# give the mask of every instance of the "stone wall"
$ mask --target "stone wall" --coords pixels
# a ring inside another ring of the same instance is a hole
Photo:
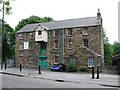
[[[88,35],[83,35],[83,31],[84,27],[82,28],[72,28],[73,32],[72,31],[72,36],[68,36],[67,34],[67,30],[69,29],[64,29],[64,60],[65,64],[71,63],[71,58],[75,57],[77,60],[77,65],[80,66],[88,66],[88,57],[89,57],[93,56],[95,61],[94,60],[95,66],[98,65],[99,65],[99,60],[97,55],[89,51],[83,47],[84,43],[83,45],[83,39],[88,39],[88,43],[89,47],[90,50],[96,53],[101,54],[101,28],[98,26],[94,27],[88,27]],[[53,30],[49,31],[50,35],[51,39],[50,44],[51,42],[50,51],[51,51],[49,57],[49,61],[52,65],[54,62],[54,56],[57,55],[59,56],[59,62],[62,62],[62,45],[63,47],[62,42],[63,35],[62,34],[62,29],[60,30],[59,31],[59,35],[58,37],[54,37],[54,31],[56,30]],[[54,42],[57,41],[59,42],[59,49],[54,49]],[[70,40],[73,44],[72,45],[72,49],[68,49],[68,43]]]
[[[48,36],[47,49],[46,47],[47,52],[46,56],[48,56],[48,61],[50,67],[53,63],[54,65],[54,57],[59,55],[58,62],[63,62],[63,60],[65,64],[69,64],[73,58],[77,60],[76,63],[77,66],[88,66],[88,57],[94,57],[95,66],[99,64],[99,61],[98,56],[91,52],[92,51],[96,53],[101,54],[103,47],[102,49],[101,43],[102,45],[101,40],[104,38],[101,35],[101,27],[99,26],[94,26],[92,27],[87,27],[89,29],[87,31],[88,35],[83,35],[83,29],[86,28],[86,27],[82,27],[72,28],[72,36],[68,36],[67,33],[67,28],[65,29],[59,29],[58,32],[58,37],[55,37],[54,35],[54,31],[56,30],[49,30],[48,32]],[[31,32],[33,33],[33,38],[30,38],[30,34],[28,33],[22,33],[24,34],[23,39],[19,39],[18,36],[18,34],[16,34],[16,66],[19,66],[20,61],[23,65],[24,66],[34,67],[38,67],[38,59],[37,54],[41,53],[40,52],[40,42],[35,42],[35,32]],[[24,41],[26,41],[30,42],[34,44],[34,50],[26,49],[28,50],[19,50],[19,45],[20,43],[24,43]],[[90,51],[83,47],[83,39],[88,39],[88,44]],[[59,47],[58,49],[54,49],[54,42],[58,42],[59,43]],[[68,42],[71,41],[72,43],[72,47],[70,50],[68,47]],[[64,34],[63,36],[63,31],[64,30]],[[32,59],[29,58],[32,57]],[[33,61],[30,61],[31,60]]]
[[[40,47],[38,43],[36,42],[35,41],[35,34],[36,33],[32,32],[33,33],[33,37],[31,38],[29,33],[23,33],[23,39],[19,39],[18,36],[18,34],[16,34],[16,66],[19,66],[19,63],[22,63],[24,67],[28,66],[32,67],[30,66],[34,67],[32,66],[37,66],[38,64],[37,52],[38,53],[39,53],[39,49]],[[27,49],[23,50],[25,49],[21,50],[19,50],[19,44],[22,43],[24,44],[24,41],[28,41],[30,43],[28,44],[33,43],[34,47],[34,49],[33,50]]]

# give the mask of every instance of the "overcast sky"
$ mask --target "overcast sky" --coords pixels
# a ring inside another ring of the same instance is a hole
[[[11,27],[15,28],[16,25],[23,19],[30,17],[31,15],[35,15],[40,17],[49,16],[53,18],[55,20],[62,20],[67,19],[80,18],[96,16],[97,14],[97,10],[99,7],[103,20],[103,27],[105,30],[109,39],[110,39],[110,43],[113,43],[114,41],[118,41],[118,1],[120,0],[16,0],[12,2],[11,1],[12,11],[13,14],[9,15],[5,15],[5,20]]]

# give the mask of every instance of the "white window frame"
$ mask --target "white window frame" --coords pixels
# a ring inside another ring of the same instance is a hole
[[[23,45],[25,44],[21,43],[19,45],[19,50],[23,50],[24,45],[23,47]]]
[[[83,39],[83,45],[88,48],[89,47],[89,43],[88,39]],[[87,42],[84,41],[87,40]]]
[[[58,64],[59,63],[59,56],[58,55],[56,56],[54,56],[54,64]],[[58,61],[57,59],[58,62],[56,62],[56,57],[57,57]]]
[[[30,50],[34,50],[34,43],[30,42],[29,44],[29,48]]]
[[[18,35],[18,39],[23,39],[23,33],[19,33]]]
[[[59,42],[54,42],[54,49],[55,49],[59,49]],[[58,47],[56,48],[56,44],[58,44]]]
[[[58,33],[58,30],[55,30],[54,33],[54,37],[59,37],[57,36],[59,35],[56,36],[56,31]]]
[[[32,64],[33,62],[33,58],[34,60],[33,56],[29,56],[29,63]]]
[[[94,66],[94,57],[88,57],[88,67],[90,67]]]
[[[38,36],[39,35],[42,35],[42,31],[43,30],[39,30],[38,32]],[[39,34],[40,31],[41,33],[41,34]]]
[[[68,28],[67,31],[67,36],[72,36],[73,32],[72,33],[72,28]],[[69,34],[69,31],[71,31],[71,34]]]
[[[32,32],[30,33],[29,34],[30,38],[34,38],[34,36]]]
[[[83,35],[88,35],[88,28],[83,28]]]
[[[72,49],[73,47],[73,42],[68,42],[68,49]],[[71,46],[71,47],[70,48],[70,46]]]
[[[24,43],[24,49],[29,49],[29,43],[30,42],[26,41]]]

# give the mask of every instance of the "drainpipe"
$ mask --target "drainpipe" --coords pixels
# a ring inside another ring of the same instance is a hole
[[[64,65],[64,27],[62,30],[62,62]]]

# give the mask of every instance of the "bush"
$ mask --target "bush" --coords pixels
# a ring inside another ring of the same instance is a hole
[[[77,72],[77,66],[73,64],[68,64],[66,68],[66,71],[69,72]]]
[[[80,67],[79,70],[79,72],[88,72],[88,69],[85,67]]]

